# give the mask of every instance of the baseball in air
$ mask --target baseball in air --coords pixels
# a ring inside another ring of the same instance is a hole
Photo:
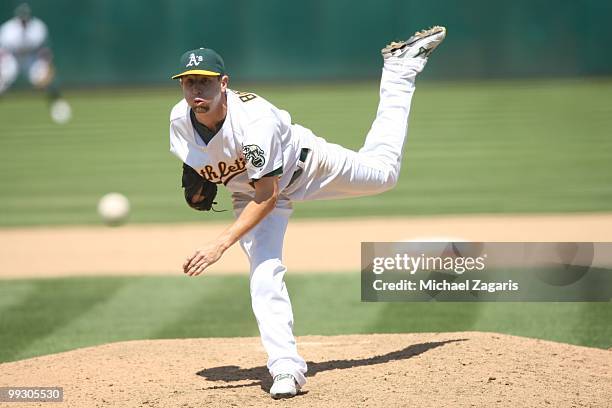
[[[62,99],[58,99],[51,104],[50,110],[50,114],[53,121],[58,124],[66,124],[71,120],[72,116],[72,110],[70,106],[66,101]]]
[[[130,206],[129,200],[123,195],[119,193],[108,193],[101,198],[98,204],[98,212],[102,219],[107,225],[114,226],[118,226],[125,222],[129,214]]]

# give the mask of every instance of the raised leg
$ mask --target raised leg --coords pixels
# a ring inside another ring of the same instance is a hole
[[[407,41],[389,44],[383,51],[384,62],[380,87],[380,98],[376,117],[367,135],[363,146],[357,153],[336,144],[331,144],[320,138],[316,139],[310,173],[315,182],[309,184],[304,199],[332,199],[376,194],[390,189],[396,185],[399,175],[404,145],[407,136],[409,115],[417,75],[423,70],[429,55],[444,39],[445,29],[441,27],[434,28],[417,33]]]

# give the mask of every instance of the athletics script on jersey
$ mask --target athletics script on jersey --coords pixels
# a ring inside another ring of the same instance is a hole
[[[226,184],[234,177],[246,171],[246,161],[243,157],[239,157],[232,163],[227,163],[223,161],[218,162],[216,166],[210,165],[206,165],[200,171],[201,176],[207,180],[216,184]]]
[[[265,164],[264,151],[259,146],[251,144],[243,147],[243,157],[238,157],[231,165],[223,161],[218,162],[216,166],[207,165],[202,169],[200,170],[200,174],[207,180],[216,184],[226,184],[235,176],[245,171],[247,163],[249,163],[255,167],[261,167]]]

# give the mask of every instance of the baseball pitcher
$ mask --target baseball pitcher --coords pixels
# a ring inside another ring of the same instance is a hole
[[[203,48],[188,51],[182,55],[176,75],[184,97],[176,104],[170,113],[170,149],[183,163],[183,185],[185,198],[189,206],[198,210],[209,210],[213,207],[218,184],[223,184],[232,194],[235,221],[216,239],[204,245],[187,258],[183,266],[184,274],[196,277],[219,259],[227,248],[239,241],[250,262],[250,289],[253,309],[268,358],[267,366],[274,380],[270,393],[273,398],[285,398],[295,396],[306,381],[307,365],[298,352],[292,331],[293,321],[292,308],[283,277],[287,269],[282,260],[283,240],[294,201],[343,198],[378,194],[394,187],[398,179],[416,77],[423,69],[431,53],[446,36],[446,28],[437,26],[417,33],[405,41],[393,42],[382,50],[384,62],[380,87],[380,99],[376,117],[361,149],[353,151],[315,136],[309,129],[292,123],[289,113],[276,107],[257,94],[233,91],[228,88],[229,77],[222,59],[213,49]]]

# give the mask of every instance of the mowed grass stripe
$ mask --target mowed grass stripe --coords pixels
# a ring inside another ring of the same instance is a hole
[[[316,275],[308,275],[292,274],[290,270],[287,276],[287,285],[291,298],[295,320],[294,325],[295,332],[300,335],[311,334],[324,334],[328,335],[371,332],[372,324],[378,320],[381,309],[378,305],[361,302],[360,279],[358,273],[344,274],[333,273],[327,274],[318,279]]]
[[[175,306],[177,312],[175,318],[156,328],[151,338],[225,337],[248,336],[255,336],[259,334],[251,306],[249,290],[249,279],[247,274],[240,275],[214,276],[196,278],[182,277],[173,278],[172,283],[180,289],[176,292],[181,296],[187,295],[188,302],[178,301]],[[168,278],[161,278],[163,282]]]
[[[612,304],[603,302],[597,303],[528,303],[522,302],[510,307],[503,303],[483,303],[474,326],[474,330],[499,332],[546,339],[580,345],[586,345],[604,348],[610,348],[612,344],[612,328],[610,324],[612,320]]]
[[[0,313],[4,310],[13,307],[22,303],[26,297],[30,296],[35,287],[33,281],[27,280],[11,281],[11,285],[5,285],[0,279]]]
[[[96,304],[101,303],[114,294],[127,281],[119,279],[49,279],[28,281],[32,288],[21,300],[0,309],[0,361],[22,358],[24,352],[40,339],[54,336],[54,332],[58,329],[92,309]],[[36,348],[36,354],[46,353],[50,350],[61,350],[62,344],[52,341],[50,347]],[[4,291],[16,285],[23,285],[23,282],[2,281],[0,285],[4,287]]]
[[[298,206],[295,217],[437,214],[442,213],[589,211],[612,211],[612,195],[607,187],[612,185],[612,139],[608,136],[612,125],[612,110],[607,102],[612,88],[612,81],[525,81],[450,83],[425,82],[418,83],[411,116],[409,141],[406,146],[401,178],[396,189],[373,200],[330,201]],[[136,201],[132,222],[188,222],[199,217],[184,205],[180,192],[180,164],[168,151],[168,113],[179,97],[177,89],[148,91],[144,90],[67,93],[74,108],[74,120],[66,126],[55,125],[49,120],[44,102],[36,95],[9,94],[3,99],[0,113],[0,205],[0,225],[98,223],[95,207],[98,198],[108,191],[119,191]],[[375,115],[378,98],[378,83],[372,82],[319,86],[235,86],[252,90],[292,113],[292,119],[331,141],[356,149],[360,147]],[[19,209],[13,205],[25,196],[34,198],[32,204]],[[223,208],[231,207],[228,193],[220,200]],[[228,212],[215,215],[215,219],[229,219],[233,216]],[[73,200],[74,195],[83,194],[84,200]],[[48,196],[54,203],[51,207],[45,201]]]
[[[60,326],[47,335],[34,340],[17,355],[19,359],[54,350],[60,345],[66,350],[84,346],[127,340],[184,337],[205,337],[243,335],[244,331],[231,330],[237,324],[242,324],[241,320],[226,322],[219,318],[221,308],[229,306],[226,300],[217,302],[213,300],[221,293],[227,295],[215,281],[210,282],[182,277],[171,278],[141,277],[135,277],[127,279],[120,279],[122,286],[101,302],[95,304],[85,312]],[[193,325],[181,327],[186,320],[186,316],[192,320]],[[112,281],[117,278],[94,278],[101,281]],[[246,313],[245,320],[251,317]]]
[[[0,338],[1,342],[0,361],[6,361],[108,342],[135,339],[242,336],[257,336],[257,327],[251,310],[247,275],[231,276],[204,276],[194,279],[183,277],[109,277],[2,281],[2,292],[9,292],[14,289],[28,292],[19,302],[0,303]],[[329,335],[338,334],[392,332],[492,331],[553,340],[575,344],[605,348],[612,347],[612,303],[360,303],[360,277],[358,273],[304,275],[288,273],[286,279],[294,307],[296,335],[317,334]]]
[[[400,331],[427,332],[472,330],[477,331],[496,332],[535,338],[539,338],[573,344],[608,348],[612,341],[612,329],[609,324],[612,314],[612,306],[608,303],[530,303],[526,302],[516,303],[433,303],[386,303],[380,313],[380,318],[371,329],[375,332],[395,332]]]

